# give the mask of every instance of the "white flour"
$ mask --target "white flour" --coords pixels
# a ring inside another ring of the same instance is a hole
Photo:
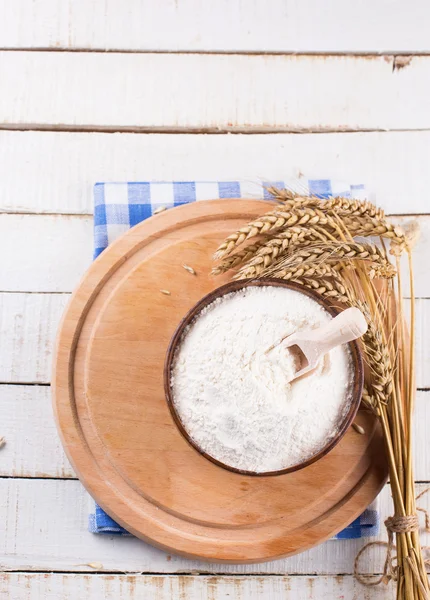
[[[232,467],[245,471],[266,472],[286,468],[308,459],[321,449],[336,432],[338,423],[349,406],[351,376],[350,355],[347,345],[333,349],[311,375],[290,384],[289,381],[298,366],[294,364],[294,354],[280,345],[265,356],[263,351],[282,336],[301,329],[312,328],[330,320],[331,316],[314,300],[298,292],[278,287],[247,287],[218,299],[203,310],[184,334],[172,368],[172,387],[174,403],[184,428],[199,447],[212,457]]]

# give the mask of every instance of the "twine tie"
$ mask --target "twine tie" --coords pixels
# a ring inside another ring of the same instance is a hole
[[[398,516],[388,517],[384,523],[388,532],[388,542],[377,541],[368,543],[359,551],[355,559],[354,566],[354,577],[361,583],[366,586],[373,586],[378,585],[382,582],[386,584],[391,580],[397,581],[397,566],[393,566],[394,559],[392,555],[394,547],[394,534],[408,533],[418,531],[419,527],[419,521],[417,515],[407,515],[405,516]],[[387,546],[387,551],[382,575],[379,578],[370,580],[368,575],[364,574],[359,571],[359,561],[362,554],[372,546]]]

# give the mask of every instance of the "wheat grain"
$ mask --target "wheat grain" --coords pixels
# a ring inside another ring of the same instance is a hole
[[[91,568],[95,570],[102,570],[104,567],[102,563],[98,562],[89,562],[91,563],[86,563],[85,566],[89,566]]]
[[[352,424],[353,429],[358,433],[363,435],[365,432],[364,428],[358,424],[354,422]]]
[[[193,267],[190,266],[186,264],[183,264],[182,267],[188,272],[193,275],[195,275],[197,274]]]

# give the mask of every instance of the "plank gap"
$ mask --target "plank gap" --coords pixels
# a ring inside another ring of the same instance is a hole
[[[0,207],[0,215],[7,215],[20,216],[25,215],[41,217],[56,217],[60,216],[69,217],[77,217],[82,219],[86,219],[89,217],[93,217],[93,213],[56,212],[40,212],[31,210],[21,211],[16,210],[12,211],[8,210],[3,211]],[[386,217],[391,218],[409,218],[428,217],[430,216],[430,212],[424,212],[420,213],[396,213],[394,214],[386,213]],[[69,293],[67,292],[41,292],[27,292],[30,293],[36,293],[40,294],[45,293]],[[17,292],[5,291],[0,290],[0,293],[15,293]],[[410,296],[405,295],[403,299],[410,299]],[[425,299],[422,295],[420,298]],[[133,181],[129,180],[132,184]],[[362,235],[357,237],[363,237]]]
[[[14,381],[0,381],[0,386],[27,386],[46,387],[50,387],[52,383],[48,382],[36,382],[38,381],[30,382],[22,381],[18,382]]]
[[[61,46],[57,47],[43,46],[21,47],[17,46],[3,47],[0,46],[0,52],[44,52],[67,53],[104,54],[128,54],[195,55],[236,56],[289,56],[312,57],[336,57],[375,58],[385,57],[390,59],[394,59],[398,56],[426,57],[430,56],[430,51],[399,50],[369,51],[311,51],[275,50],[254,50],[250,49],[238,50],[224,50],[220,49],[214,50],[204,50],[180,48],[174,49],[141,49],[107,48],[97,47],[93,48],[79,47],[67,47]]]
[[[80,479],[77,477],[71,477],[73,476],[68,477],[52,476],[48,475],[44,476],[36,475],[38,476],[24,475],[14,475],[10,476],[6,475],[0,475],[0,480],[20,480],[43,481],[77,481]],[[7,444],[7,439],[6,442]]]
[[[72,292],[64,291],[35,291],[33,290],[25,293],[36,296],[41,295],[63,295],[70,296]],[[0,289],[0,294],[20,294],[23,292],[19,291],[3,290],[2,292]],[[27,214],[41,215],[41,213],[9,213],[18,215]],[[53,213],[53,215],[57,216],[62,213]],[[89,215],[82,215],[87,217]],[[67,217],[67,214],[63,215]],[[1,215],[5,213],[0,213]]]
[[[322,125],[317,127],[283,126],[237,126],[227,127],[217,126],[197,127],[152,125],[148,126],[116,125],[83,125],[61,124],[9,123],[0,123],[0,131],[44,132],[69,133],[93,133],[176,134],[191,135],[200,134],[223,135],[229,134],[252,135],[293,134],[299,135],[312,134],[334,134],[341,133],[345,134],[370,133],[396,133],[429,132],[430,128],[380,128],[350,127],[342,125],[335,127]]]
[[[50,212],[44,212],[42,213],[34,211],[28,212],[2,210],[0,207],[0,215],[22,215],[24,214],[29,215],[46,216],[57,217],[62,214],[68,217],[77,217],[82,219],[86,219],[93,214],[87,213],[76,213],[70,212],[66,213]],[[41,293],[43,292],[38,292]]]
[[[66,574],[71,574],[84,576],[117,575],[122,575],[125,577],[133,577],[140,576],[144,577],[151,576],[159,576],[166,578],[189,577],[190,579],[196,577],[209,578],[213,577],[236,578],[257,578],[262,576],[269,578],[317,578],[338,577],[351,578],[351,573],[344,572],[327,574],[307,573],[299,573],[285,574],[261,572],[248,573],[244,572],[239,573],[218,571],[198,571],[192,570],[171,573],[159,571],[129,571],[125,572],[112,570],[94,570],[90,571],[68,570],[57,570],[53,572],[57,575]],[[39,574],[46,574],[48,571],[37,569],[33,570],[11,569],[1,569],[5,573],[10,573],[34,575]],[[373,575],[379,575],[383,572],[375,570],[365,574],[373,577]]]

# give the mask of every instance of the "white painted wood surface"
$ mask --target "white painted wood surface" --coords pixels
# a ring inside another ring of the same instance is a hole
[[[92,258],[92,187],[95,181],[233,179],[256,183],[293,177],[327,177],[366,184],[386,210],[396,215],[419,214],[423,234],[416,253],[417,291],[417,387],[430,389],[429,328],[430,287],[427,264],[430,253],[430,215],[427,185],[430,150],[430,67],[428,27],[430,5],[424,0],[347,3],[342,0],[249,0],[213,0],[203,3],[193,0],[102,0],[14,0],[0,0],[0,51],[0,82],[0,213],[0,239],[0,411],[0,432],[7,440],[0,452],[0,570],[20,571],[0,573],[0,599],[23,600],[89,598],[196,599],[201,600],[307,598],[392,598],[392,587],[365,590],[351,578],[353,559],[364,540],[330,542],[296,557],[263,565],[245,566],[209,565],[167,555],[135,539],[93,536],[87,533],[87,497],[62,451],[51,415],[49,384],[54,333],[68,296]],[[430,452],[427,441],[430,391],[418,391],[415,422],[415,480],[430,483]],[[382,550],[366,557],[364,567],[375,572],[381,571]],[[391,513],[388,486],[382,496],[382,518]],[[99,575],[87,563],[102,563]],[[214,579],[197,573],[226,573]],[[430,507],[430,495],[422,503]]]
[[[430,214],[424,216],[420,216],[416,219],[408,217],[398,217],[392,220],[396,223],[405,228],[414,221],[418,224],[420,235],[413,249],[413,258],[414,290],[416,298],[430,298],[430,280],[428,276],[428,262],[430,255]],[[410,297],[410,289],[409,282],[404,277],[403,284],[403,293],[405,297]],[[401,267],[406,273],[407,263],[407,258],[405,254],[401,261]]]
[[[49,383],[51,376],[51,362],[55,337],[61,316],[69,298],[69,294],[28,294],[0,293],[0,337],[2,351],[0,365],[0,382],[17,383]]]
[[[7,477],[44,477],[67,478],[76,477],[63,451],[57,432],[53,416],[51,400],[51,390],[49,386],[42,386],[0,385],[0,412],[2,416],[0,423],[0,435],[6,440],[6,445],[1,449],[0,462],[0,476]]]
[[[430,127],[430,112],[428,108],[430,85],[430,56],[413,57],[409,64],[400,69],[393,69],[393,57],[275,55],[149,54],[45,52],[0,52],[0,80],[3,84],[0,99],[0,123],[5,127],[30,127],[86,128],[176,131],[226,130],[239,131],[291,131],[423,129]]]
[[[92,236],[93,228],[92,218],[83,216],[76,217],[59,215],[30,215],[0,214],[0,255],[10,257],[0,271],[0,291],[13,291],[70,292],[76,285],[91,261],[93,252]]]
[[[151,575],[110,575],[46,574],[6,573],[0,576],[0,600],[73,600],[78,597],[87,600],[116,600],[121,597],[130,600],[260,600],[331,600],[337,599],[359,600],[392,600],[392,587],[383,586],[376,590],[365,589],[350,576],[323,577],[251,576],[243,577],[195,576],[185,575],[173,576]]]
[[[415,315],[416,319],[415,328],[416,374],[416,386],[420,389],[430,389],[430,299],[426,298],[422,298],[415,301]],[[409,316],[410,304],[405,300],[405,314]]]
[[[87,530],[88,510],[88,497],[78,480],[66,480],[14,479],[0,479],[0,564],[3,570],[26,571],[134,572],[177,573],[279,574],[320,575],[352,574],[355,555],[367,540],[332,540],[300,554],[286,559],[254,565],[211,564],[187,559],[158,550],[136,538],[88,534]],[[383,565],[384,549],[379,547],[371,550],[363,560],[364,569],[371,573],[380,573]],[[388,484],[381,494],[380,513],[383,520],[393,512]],[[420,506],[430,509],[430,493],[420,499]],[[422,531],[422,543],[429,544],[430,535]],[[425,488],[428,484],[418,484],[417,493]],[[386,532],[381,530],[380,540],[386,539]]]
[[[293,178],[331,178],[351,183],[365,183],[369,191],[386,210],[393,214],[429,212],[428,183],[424,175],[429,169],[430,131],[406,132],[320,134],[211,135],[181,134],[84,133],[0,131],[0,177],[2,193],[0,211],[73,214],[91,214],[93,210],[93,183],[97,181],[184,180],[235,180],[258,183]]]
[[[155,2],[151,0],[108,0],[101,2],[89,2],[85,0],[37,0],[0,0],[0,33],[1,47],[20,48],[116,49],[145,51],[149,50],[186,51],[337,52],[421,52],[429,50],[428,25],[430,8],[426,0],[411,0],[406,3],[399,0],[367,0],[358,2],[306,0],[252,0],[245,2],[238,0],[188,0]]]

